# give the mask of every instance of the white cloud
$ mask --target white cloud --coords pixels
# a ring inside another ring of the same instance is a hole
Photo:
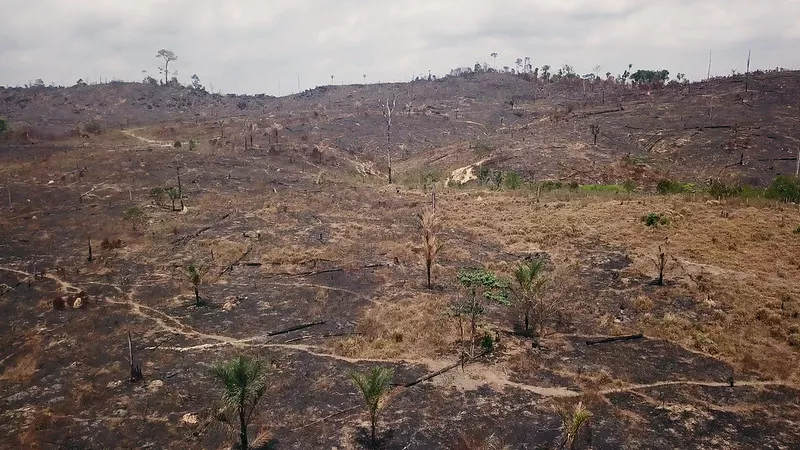
[[[481,0],[414,0],[403,2],[383,0],[273,0],[269,1],[143,0],[131,2],[76,0],[0,1],[0,62],[0,84],[19,85],[36,78],[69,85],[79,78],[140,79],[142,68],[157,75],[156,51],[161,48],[173,49],[180,59],[172,65],[184,82],[195,72],[206,83],[229,92],[271,93],[296,91],[298,74],[302,90],[329,82],[332,74],[336,82],[359,83],[366,72],[368,81],[406,80],[430,70],[442,75],[452,68],[491,60],[489,53],[499,52],[498,66],[511,65],[517,57],[530,56],[536,66],[570,64],[583,74],[600,64],[603,72],[619,73],[631,62],[635,67],[664,68],[698,79],[705,76],[709,48],[714,52],[713,73],[726,74],[732,69],[743,70],[748,49],[752,47],[754,67],[800,67],[800,29],[795,23],[800,14],[800,0],[703,0],[508,0],[492,2]]]

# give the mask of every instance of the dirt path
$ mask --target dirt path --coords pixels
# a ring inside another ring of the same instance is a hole
[[[173,147],[173,143],[165,141],[160,141],[151,139],[136,135],[134,132],[144,128],[135,128],[129,129],[122,130],[122,133],[138,140],[149,145],[168,148],[169,147]]]

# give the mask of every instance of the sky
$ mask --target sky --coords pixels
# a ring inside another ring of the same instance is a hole
[[[169,67],[184,84],[196,73],[206,87],[224,93],[284,95],[326,84],[405,81],[429,72],[442,76],[455,67],[496,62],[489,54],[497,52],[496,65],[514,67],[516,58],[530,57],[534,66],[571,64],[580,75],[591,72],[600,65],[600,73],[620,74],[632,63],[635,69],[666,69],[697,81],[706,77],[710,51],[713,76],[745,71],[748,50],[752,50],[752,68],[800,68],[800,0],[321,0],[68,0],[0,0],[0,85],[20,86],[39,78],[47,84],[72,85],[80,78],[90,82],[106,80],[141,80],[146,75],[159,78],[157,50],[169,49],[179,57]]]

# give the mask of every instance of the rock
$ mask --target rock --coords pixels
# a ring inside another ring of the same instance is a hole
[[[244,237],[256,239],[260,239],[261,235],[261,234],[260,230],[248,230],[243,233]]]
[[[61,396],[57,396],[49,400],[47,403],[52,405],[57,403],[61,403],[65,401],[65,397]]]
[[[122,384],[122,380],[115,380],[117,381],[112,381],[107,384],[107,388],[114,388],[118,387]]]
[[[50,185],[54,184],[54,180],[51,180],[46,184]]]
[[[197,424],[198,420],[197,415],[194,413],[188,413],[183,415],[181,420],[183,423],[190,424],[192,425]]]
[[[119,409],[114,412],[114,416],[119,417],[123,417],[127,416],[127,410],[123,409]]]
[[[79,309],[82,308],[82,300],[79,296],[78,298],[76,298],[73,304],[73,308],[75,309]]]
[[[149,383],[147,387],[148,391],[153,392],[157,392],[162,386],[163,388],[164,382],[161,380],[154,380]]]

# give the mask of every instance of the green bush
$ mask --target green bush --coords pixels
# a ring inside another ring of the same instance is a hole
[[[767,198],[788,202],[800,202],[800,181],[794,177],[782,175],[778,175],[767,189],[765,193]]]
[[[7,122],[5,119],[0,118],[0,134],[6,133],[8,131],[8,127]]]
[[[622,188],[627,192],[633,192],[636,190],[636,186],[634,182],[631,180],[627,180],[622,183]]]
[[[182,146],[181,141],[177,140],[175,142],[174,140],[173,147],[176,148],[181,148]]]
[[[481,166],[477,174],[477,179],[480,184],[486,184],[491,179],[492,171],[487,167]]]
[[[541,192],[547,192],[560,189],[564,186],[560,181],[546,180],[539,183],[539,188]]]
[[[672,194],[689,193],[694,191],[695,186],[690,183],[683,183],[666,179],[663,179],[658,182],[657,186],[657,190],[661,195]]]
[[[485,157],[490,155],[493,149],[490,145],[479,141],[473,145],[473,149],[476,156],[480,158]]]
[[[710,185],[708,190],[709,194],[713,197],[721,198],[725,198],[740,195],[744,189],[740,186],[731,186],[727,185],[723,182],[718,180],[713,180]]]
[[[800,226],[799,226],[793,230],[793,233],[796,234],[800,234]]]
[[[615,184],[606,185],[598,184],[591,184],[587,185],[582,185],[578,188],[582,191],[593,192],[604,192],[619,193],[627,191],[623,186]]]
[[[197,147],[197,142],[193,140],[189,140],[189,150],[192,151]]]
[[[149,191],[149,196],[156,204],[161,205],[166,194],[165,188],[159,187],[154,187]]]
[[[522,178],[518,173],[514,172],[506,172],[503,177],[503,186],[507,189],[512,189],[510,190],[519,189],[522,185]]]
[[[486,353],[493,351],[494,347],[494,341],[492,337],[489,333],[485,333],[480,342],[481,347],[484,351]]]
[[[664,215],[656,213],[650,213],[642,217],[642,221],[649,227],[665,226],[669,224],[669,219]]]
[[[101,123],[95,120],[94,120],[87,122],[84,128],[85,131],[96,135],[101,134],[103,130],[103,127]]]

